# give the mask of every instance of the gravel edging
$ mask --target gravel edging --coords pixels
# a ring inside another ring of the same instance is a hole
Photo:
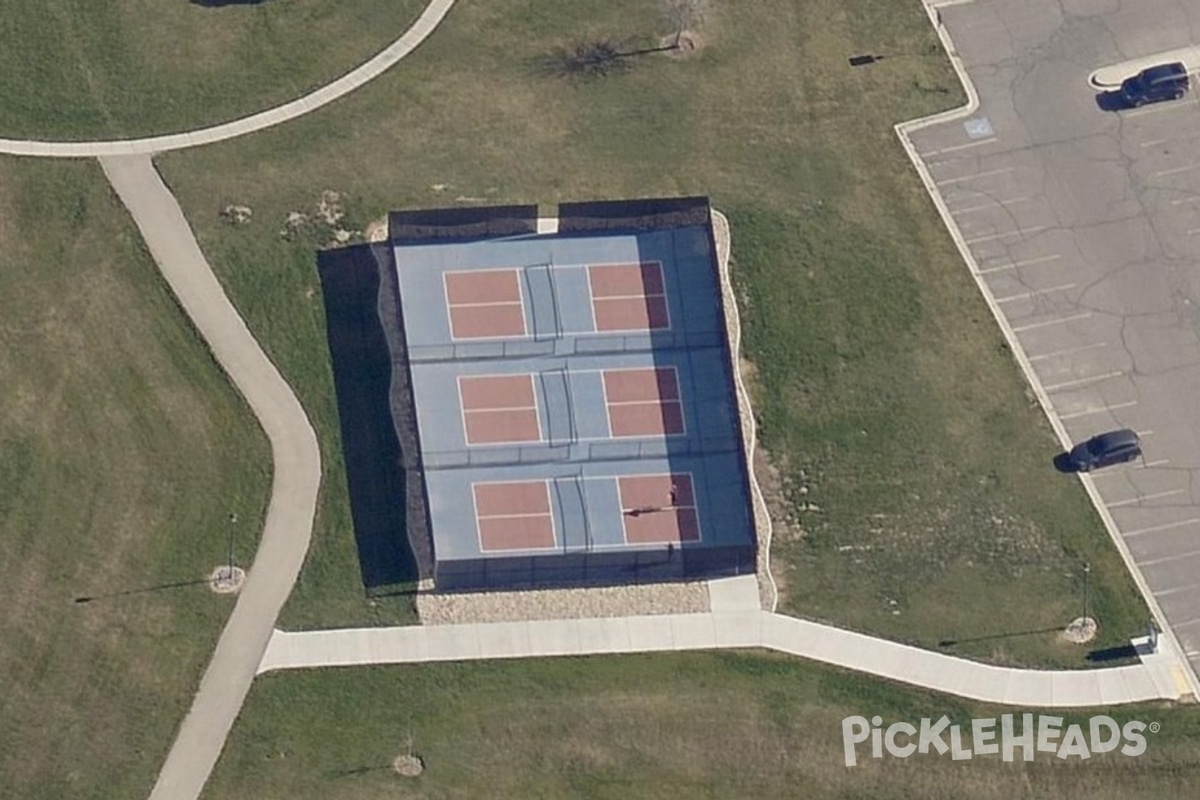
[[[637,585],[447,594],[437,593],[417,594],[417,610],[422,623],[428,625],[438,625],[474,622],[500,622],[551,619],[570,619],[707,612],[710,606],[707,582],[699,581],[682,583],[643,584]]]
[[[756,426],[747,389],[744,384],[739,364],[741,331],[736,295],[732,285],[730,269],[731,239],[730,225],[725,215],[712,208],[712,222],[717,254],[725,320],[731,358],[731,370],[736,387],[739,415],[742,427],[743,454],[749,479],[757,549],[756,570],[762,607],[772,612],[776,610],[779,600],[779,590],[770,569],[770,548],[772,536],[772,525],[765,499],[754,470],[754,453],[756,445]]]

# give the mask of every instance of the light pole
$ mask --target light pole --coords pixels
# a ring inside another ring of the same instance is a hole
[[[227,579],[232,583],[234,580],[234,546],[235,526],[238,520],[236,513],[230,513],[229,516],[230,527],[229,525],[228,556]]]
[[[1084,567],[1083,582],[1083,599],[1084,603],[1083,612],[1083,617],[1085,626],[1090,618],[1089,575],[1090,577],[1090,563],[1085,563]]]

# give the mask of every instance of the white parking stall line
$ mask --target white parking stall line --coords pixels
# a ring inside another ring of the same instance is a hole
[[[1000,201],[994,201],[989,203],[955,209],[951,209],[952,215],[958,215],[983,210],[1003,208],[1030,200],[1033,196],[1022,196],[1010,200]]]
[[[1148,501],[1172,496],[1184,493],[1184,489],[1176,490],[1166,491],[1148,495],[1139,496],[1125,500],[1106,504],[1108,508],[1119,508],[1142,503]]]
[[[989,267],[979,270],[977,274],[982,275],[1050,262],[1062,258],[1061,254],[1050,255],[1013,262],[1006,264]]]
[[[1196,589],[1198,584],[1191,584],[1155,591],[1153,593],[1156,598],[1168,596],[1181,592]],[[1196,651],[1192,651],[1189,655],[1196,654]],[[1173,625],[1174,628],[1179,626]]]
[[[1059,414],[1057,418],[1065,422],[1068,420],[1077,420],[1082,416],[1090,416],[1093,414],[1103,414],[1107,411],[1114,411],[1118,409],[1131,407],[1139,403],[1137,401],[1130,401],[1127,403],[1117,403],[1114,405],[1102,405],[1098,408],[1092,408],[1079,411],[1073,411],[1069,414]]]
[[[1071,283],[1019,294],[1012,295],[996,299],[996,303],[1005,303],[1021,299],[1025,299],[1058,291],[1063,291],[1075,288],[1076,284]]]
[[[992,137],[968,143],[937,149],[921,155],[923,158],[962,150],[989,144],[998,141],[998,137]]]
[[[1015,333],[1018,333],[1026,331],[1059,324],[1064,324],[1073,321],[1089,318],[1093,314],[1090,312],[1083,313],[1074,315],[1020,326],[1015,326],[1010,329]]]
[[[1200,202],[1200,195],[1193,195],[1188,197],[1176,199],[1171,201],[1171,205],[1175,206]]]
[[[1110,373],[1067,381],[1056,384],[1042,386],[1045,392],[1050,393],[1064,389],[1103,381],[1125,374],[1121,371],[1116,371]]]
[[[1068,355],[1087,350],[1100,348],[1108,346],[1105,342],[1094,342],[1085,345],[1069,348],[1048,353],[1029,357],[1029,362],[1034,362]],[[1120,406],[1112,406],[1115,408]]]
[[[942,181],[934,181],[939,186],[944,186],[996,175],[1008,173],[1013,171],[1014,167],[1008,167],[984,172],[971,174],[954,178],[950,178]]]
[[[1047,229],[1047,226],[1036,226],[1030,228],[1004,232],[975,237],[963,240],[968,245],[1014,236],[1021,236],[1030,235]]]
[[[1169,463],[1169,459],[1162,459],[1150,462],[1146,462],[1133,468],[1135,469],[1148,469],[1163,466]]]
[[[1143,568],[1200,555],[1200,549],[1186,552],[1175,554],[1159,558],[1142,561],[1138,561],[1138,565]],[[1173,623],[1172,627],[1179,628],[1178,624]]]
[[[1186,231],[1186,234],[1190,236],[1200,234],[1200,228],[1194,228]]]
[[[1200,162],[1192,164],[1152,173],[1150,177],[1157,178],[1177,174],[1198,169],[1200,169]]]
[[[1171,138],[1165,138],[1161,139],[1155,139],[1140,143],[1139,146],[1141,148],[1145,148],[1154,146],[1166,143],[1171,141]]]
[[[1123,536],[1127,538],[1181,527],[1185,527],[1196,523],[1200,523],[1200,517],[1190,518],[1190,519],[1173,522],[1145,528],[1133,531],[1123,532]]]

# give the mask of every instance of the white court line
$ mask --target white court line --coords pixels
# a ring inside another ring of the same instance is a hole
[[[1106,504],[1108,508],[1118,508],[1137,504],[1151,500],[1182,494],[1185,490],[1172,490],[1148,495],[1140,496],[1125,500]]]
[[[1092,316],[1091,312],[1085,312],[1080,314],[1039,322],[1017,327],[1012,327],[1011,330],[1015,333],[1017,333],[1057,324],[1061,324],[1081,319],[1085,319]]]
[[[934,181],[939,186],[943,186],[962,182],[979,178],[988,177],[1013,171],[1013,167],[1004,168],[947,179],[943,181]]]
[[[930,151],[922,155],[922,158],[953,152],[993,143],[998,141],[998,137],[991,137],[989,138],[967,143],[938,149]]]
[[[955,215],[974,212],[975,211],[1007,207],[1007,206],[1030,200],[1032,196],[1025,196],[1003,201],[994,201],[990,203],[956,209],[950,209],[952,214]]]
[[[1059,420],[1064,421],[1069,420],[1085,416],[1112,411],[1118,409],[1125,408],[1137,405],[1137,401],[1130,401],[1124,403],[1083,410],[1064,415],[1059,415]]]
[[[1123,536],[1127,538],[1129,537],[1171,529],[1191,525],[1200,522],[1200,517],[1149,527],[1133,531],[1123,532]]]
[[[1107,346],[1105,342],[1095,342],[1089,344],[1056,351],[1050,353],[1032,356],[1027,359],[1031,362],[1045,360],[1086,350],[1099,348]]]
[[[1075,287],[1077,285],[1072,283],[1057,286],[1035,291],[1012,295],[996,299],[996,303],[1004,303],[1032,297],[1057,291],[1064,291]]]
[[[1061,254],[1054,254],[1046,256],[1018,261],[979,270],[977,274],[983,275],[1001,271],[1053,261],[1062,258]]]
[[[965,239],[964,243],[968,245],[999,239],[1012,236],[1021,236],[1030,235],[1047,229],[1047,226],[1034,226],[1036,227],[992,234]]]
[[[1056,384],[1042,386],[1044,390],[1048,393],[1054,392],[1065,388],[1078,386],[1107,380],[1124,374],[1121,370],[1109,373],[1067,381]]]
[[[1193,164],[1152,173],[1151,177],[1156,178],[1176,174],[1193,170],[1200,168],[1200,162],[1198,162]]]
[[[510,306],[523,305],[522,300],[497,301],[490,301],[463,303],[449,303],[447,304],[450,309],[463,308],[489,307],[500,306]]]

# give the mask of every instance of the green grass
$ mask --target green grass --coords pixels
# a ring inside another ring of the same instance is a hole
[[[349,193],[347,226],[359,228],[390,208],[705,193],[732,218],[734,272],[743,306],[745,353],[756,365],[752,389],[766,447],[779,471],[775,565],[788,592],[782,610],[931,646],[955,639],[954,652],[1002,662],[1083,666],[1083,651],[1058,644],[1053,633],[1082,611],[1081,564],[1092,563],[1093,606],[1102,626],[1101,647],[1119,644],[1143,628],[1148,615],[1077,480],[1052,470],[1056,443],[892,130],[893,123],[957,105],[963,97],[918,2],[765,2],[752,15],[718,8],[703,30],[705,48],[686,60],[657,54],[630,59],[627,70],[600,80],[574,81],[546,74],[538,65],[557,48],[608,36],[632,48],[652,45],[666,32],[652,3],[586,1],[562,15],[535,3],[462,1],[434,36],[398,68],[331,109],[251,138],[163,158],[162,166],[226,286],[315,418],[329,466],[316,546],[284,620],[290,624],[338,625],[401,614],[364,605],[354,563],[312,247],[321,240],[286,242],[277,233],[289,211],[309,211],[325,188]],[[254,222],[238,229],[220,223],[216,210],[229,201],[253,206]],[[846,55],[868,51],[904,54],[862,69],[848,67]]]
[[[127,217],[95,164],[0,160],[0,498],[0,796],[8,798],[125,798],[146,796],[233,602],[195,584],[225,559],[230,513],[239,514],[234,546],[243,564],[255,548],[267,497],[269,453],[261,432],[171,298]]]
[[[1200,711],[1146,707],[1106,711],[1121,724],[1132,719],[1162,725],[1140,758],[1111,754],[1060,762],[1052,753],[1037,753],[1034,761],[1005,763],[998,754],[959,763],[933,753],[873,760],[868,745],[859,745],[857,767],[845,767],[840,722],[849,715],[880,716],[888,723],[949,716],[970,739],[970,720],[993,718],[1015,710],[991,708],[883,683],[786,658],[745,652],[368,668],[265,676],[257,682],[204,796],[208,800],[234,800],[245,797],[285,797],[300,800],[372,800],[376,798],[675,798],[973,798],[1192,798],[1200,772],[1195,742],[1200,733]],[[401,779],[389,770],[392,759],[410,748],[426,763],[420,779]],[[1062,725],[1082,724],[1086,735],[1089,712],[1073,712]]]
[[[365,61],[401,34],[425,4],[417,0],[268,0],[260,5],[206,8],[184,0],[6,0],[0,30],[0,136],[14,138],[89,139],[171,132],[222,122],[285,102],[313,90]]]

